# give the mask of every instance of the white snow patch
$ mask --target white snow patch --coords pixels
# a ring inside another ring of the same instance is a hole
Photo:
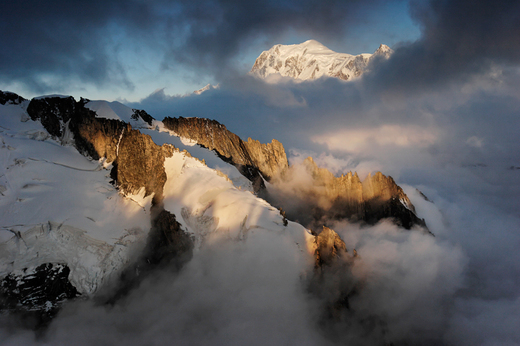
[[[195,237],[198,248],[210,234],[216,234],[221,237],[238,241],[246,241],[250,234],[257,232],[261,233],[268,232],[287,236],[294,240],[295,244],[306,244],[309,232],[299,224],[289,222],[288,226],[283,226],[283,219],[278,210],[249,192],[237,190],[231,183],[195,159],[188,157],[182,153],[175,153],[172,157],[165,160],[167,179],[164,189],[164,208],[179,216],[178,220],[186,230]]]
[[[115,101],[111,102],[100,100],[90,101],[84,105],[85,107],[95,112],[96,112],[96,117],[109,119],[118,120],[128,123],[134,128],[147,128],[150,126],[146,122],[139,117],[137,120],[133,118],[134,113],[133,109],[119,102]]]

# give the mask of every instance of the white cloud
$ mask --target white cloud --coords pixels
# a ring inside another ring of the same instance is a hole
[[[310,138],[317,143],[326,144],[330,150],[334,150],[358,153],[375,145],[383,147],[387,146],[404,147],[427,147],[436,143],[438,139],[438,129],[423,128],[415,125],[383,125],[373,128],[342,129],[336,132],[330,134],[314,136]]]

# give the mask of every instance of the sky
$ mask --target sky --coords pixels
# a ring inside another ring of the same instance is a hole
[[[407,1],[275,1],[263,2],[239,1],[122,1],[92,1],[87,5],[77,1],[23,1],[4,5],[0,25],[5,39],[0,58],[0,88],[22,94],[29,98],[45,94],[65,94],[92,99],[137,101],[162,88],[170,95],[182,95],[198,89],[209,83],[216,85],[232,74],[246,74],[262,51],[278,43],[289,44],[301,43],[311,38],[319,40],[333,50],[355,54],[372,53],[382,43],[393,46],[404,40],[415,40],[419,34],[419,28],[409,15]]]
[[[435,236],[432,240],[398,232],[387,224],[378,225],[369,232],[360,232],[354,225],[338,224],[335,228],[350,248],[355,247],[377,275],[357,307],[391,317],[396,335],[412,330],[415,344],[427,344],[429,332],[436,335],[433,344],[460,345],[514,345],[520,343],[520,253],[520,141],[520,5],[519,1],[304,1],[135,1],[90,1],[88,6],[72,1],[16,1],[3,6],[0,16],[3,44],[0,53],[0,89],[13,91],[27,98],[38,95],[58,93],[93,99],[119,100],[135,108],[144,109],[158,120],[166,116],[199,116],[218,120],[245,140],[248,136],[266,143],[275,138],[283,142],[292,165],[312,154],[316,162],[339,175],[355,169],[361,177],[378,170],[393,177],[405,190]],[[299,84],[285,78],[279,84],[268,84],[247,74],[258,54],[276,44],[293,44],[314,38],[335,51],[355,54],[375,51],[382,42],[395,50],[390,59],[372,64],[370,73],[351,83],[329,78]],[[198,95],[186,95],[208,83],[221,86]],[[133,302],[125,308],[138,314],[143,306]],[[117,321],[120,316],[114,311],[108,318]],[[420,199],[417,188],[432,202]],[[70,327],[64,318],[56,327],[62,326]],[[191,266],[204,266],[202,259]],[[87,316],[103,314],[97,310]],[[215,301],[215,311],[222,307]]]

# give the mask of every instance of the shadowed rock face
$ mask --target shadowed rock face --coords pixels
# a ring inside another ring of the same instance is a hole
[[[74,140],[74,145],[82,155],[88,156],[95,160],[105,157],[109,163],[116,159],[116,154],[119,137],[126,125],[120,121],[111,119],[97,118],[95,112],[85,107],[88,100],[82,99],[77,103],[73,97],[64,98],[62,97],[47,97],[49,98],[32,99],[28,107],[27,112],[33,121],[39,120],[51,136],[64,142],[68,134],[73,136]]]
[[[32,270],[24,270],[17,273],[12,273],[5,277],[0,282],[0,312],[11,311],[16,312],[27,327],[34,328],[39,328],[45,326],[56,315],[64,301],[79,296],[79,294],[75,287],[69,282],[68,277],[70,270],[65,264],[59,264],[45,263]]]
[[[214,151],[225,161],[232,164],[247,178],[253,183],[254,189],[258,192],[265,187],[262,177],[269,181],[274,177],[278,176],[288,168],[288,162],[286,154],[282,144],[274,139],[271,143],[263,144],[258,141],[249,138],[247,142],[242,141],[237,135],[231,132],[223,125],[214,120],[202,118],[171,118],[167,117],[163,121],[166,128],[174,132],[178,135],[195,141],[200,145]]]
[[[134,288],[139,284],[139,282],[158,269],[166,269],[170,272],[177,272],[192,258],[194,245],[192,238],[185,232],[177,221],[175,215],[164,209],[162,204],[152,206],[152,226],[148,237],[146,246],[143,252],[133,265],[123,271],[116,289],[107,293],[106,302],[112,304],[124,297]]]

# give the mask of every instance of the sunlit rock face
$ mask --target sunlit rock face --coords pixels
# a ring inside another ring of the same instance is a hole
[[[344,257],[348,251],[344,242],[337,233],[333,230],[329,228],[324,226],[320,233],[315,236],[315,240],[316,246],[315,255],[316,267],[319,268],[324,266],[322,265],[326,265],[330,266],[338,260]]]
[[[145,188],[145,195],[155,194],[156,197],[162,196],[163,187],[166,180],[166,173],[164,167],[164,163],[165,155],[171,156],[166,146],[162,147],[155,144],[149,135],[144,135],[136,130],[132,130],[130,124],[127,127],[122,135],[118,145],[118,153],[116,162],[114,166],[117,172],[117,182],[122,190],[135,194],[143,187]]]
[[[65,143],[70,142],[83,154],[94,159],[105,158],[107,163],[113,163],[112,175],[115,181],[123,192],[134,194],[138,193],[141,188],[145,187],[145,195],[155,194],[157,197],[162,195],[162,188],[166,180],[166,174],[164,170],[164,158],[168,153],[168,149],[163,149],[152,141],[151,137],[133,129],[129,124],[119,120],[96,117],[96,112],[84,107],[88,100],[82,99],[77,103],[72,97],[45,97],[47,98],[32,99],[27,109],[31,119],[40,121],[49,134]],[[142,116],[147,123],[153,120],[145,111],[134,110],[134,117]]]
[[[362,182],[356,173],[349,173],[336,177],[326,169],[318,167],[311,157],[304,160],[303,165],[312,178],[312,182],[305,187],[290,191],[303,200],[310,202],[300,205],[295,211],[287,207],[289,217],[297,215],[290,215],[296,213],[300,215],[312,215],[310,227],[321,227],[321,225],[329,225],[333,222],[342,220],[359,221],[374,224],[385,218],[391,218],[398,225],[410,230],[414,225],[425,227],[425,222],[416,216],[415,208],[407,196],[391,177],[384,176],[380,171],[373,175],[369,174]],[[285,179],[289,179],[293,173],[289,171]]]
[[[343,314],[347,313],[350,309],[349,302],[350,297],[356,294],[363,284],[362,278],[354,276],[352,272],[352,267],[355,261],[360,260],[354,248],[351,255],[347,249],[346,244],[334,230],[324,226],[314,237],[314,251],[315,265],[313,271],[308,277],[308,290],[316,297],[318,297],[322,305],[319,318],[321,323],[326,324],[340,320]]]
[[[235,165],[244,176],[254,183],[255,192],[265,188],[262,177],[269,181],[274,177],[278,176],[288,168],[288,160],[283,145],[278,141],[274,139],[271,143],[263,144],[258,141],[249,138],[247,142],[243,141],[235,134],[231,132],[223,125],[214,120],[202,118],[171,118],[167,117],[163,121],[165,127],[175,133],[179,136],[191,139],[200,145],[214,151],[225,161]]]
[[[165,118],[163,122],[165,127],[182,137],[188,138],[205,147],[216,152],[222,159],[235,165],[244,176],[254,183],[255,191],[261,193],[262,198],[283,209],[290,220],[297,220],[307,227],[318,229],[335,221],[345,220],[374,224],[384,218],[392,218],[397,225],[410,229],[415,225],[425,227],[424,221],[416,216],[414,207],[404,192],[392,179],[378,172],[374,176],[370,175],[362,182],[356,172],[336,177],[325,168],[319,168],[310,156],[303,164],[307,172],[313,179],[310,183],[295,184],[297,173],[295,167],[290,167],[282,144],[275,140],[265,145],[250,138],[245,142],[217,121],[201,118]],[[272,183],[272,189],[266,190],[260,175]]]
[[[354,55],[334,52],[320,43],[314,40],[310,40],[300,44],[290,45],[283,45],[279,44],[264,52],[258,57],[250,72],[252,74],[264,78],[270,75],[275,74],[300,80],[313,80],[324,76],[338,78],[344,80],[351,80],[360,77],[363,73],[367,71],[369,65],[374,58],[379,57],[388,58],[393,52],[388,46],[382,45],[372,54],[366,54]]]

